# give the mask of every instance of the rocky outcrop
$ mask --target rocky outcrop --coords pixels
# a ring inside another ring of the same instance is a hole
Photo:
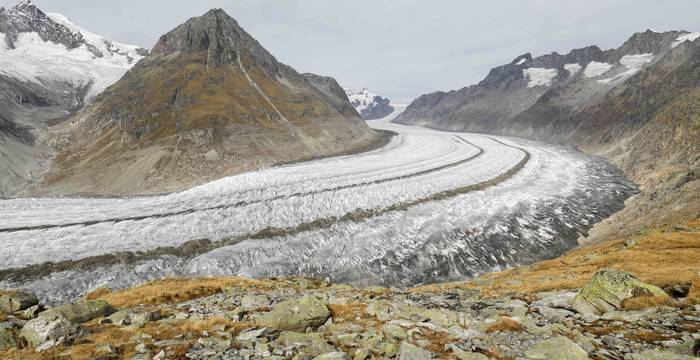
[[[60,313],[38,317],[27,322],[21,330],[22,337],[26,340],[29,345],[34,347],[39,351],[45,350],[57,345],[66,344],[72,334],[76,334],[76,329],[70,321]]]
[[[5,313],[10,314],[27,309],[39,303],[39,300],[31,292],[21,291],[15,291],[5,295],[0,296],[0,311]]]
[[[647,284],[635,278],[631,274],[615,270],[603,270],[598,272],[576,297],[573,302],[573,306],[579,313],[600,315],[607,312],[623,309],[624,302],[638,298],[650,298],[659,297],[666,300],[670,300],[670,297],[661,289],[653,285]]]
[[[38,193],[125,194],[157,193],[178,190],[230,175],[282,162],[295,161],[361,150],[381,144],[383,140],[362,121],[338,92],[338,86],[328,78],[305,76],[279,62],[223,10],[214,9],[199,17],[195,17],[162,36],[151,52],[114,85],[73,118],[73,123],[55,128],[54,135],[58,143],[58,160],[37,189]]]
[[[55,314],[59,314],[64,318],[73,323],[81,323],[100,317],[105,317],[110,315],[116,311],[111,305],[104,301],[87,300],[71,304],[59,305],[43,312],[40,316],[54,316]]]
[[[376,287],[363,288],[292,278],[291,279],[233,281],[214,295],[205,288],[200,292],[182,292],[182,301],[171,303],[173,296],[163,296],[164,303],[156,303],[150,285],[162,290],[163,283],[146,284],[136,289],[103,294],[106,298],[122,302],[120,311],[107,318],[81,324],[82,329],[58,313],[54,313],[55,318],[42,315],[28,323],[23,333],[35,332],[40,336],[31,344],[46,344],[44,356],[50,357],[57,353],[77,358],[76,350],[108,356],[135,352],[139,358],[186,358],[190,359],[233,358],[265,359],[278,358],[360,359],[385,358],[412,359],[451,358],[473,360],[496,358],[521,359],[584,359],[611,358],[648,359],[685,359],[691,356],[700,339],[697,327],[700,308],[685,298],[635,311],[613,310],[600,316],[576,312],[570,303],[577,291],[537,293],[510,293],[500,296],[481,295],[478,289],[465,289],[471,284],[458,284],[404,290]],[[641,285],[631,276],[605,272],[595,276],[590,283]],[[148,318],[149,325],[134,329],[134,324],[123,320],[130,314],[150,314],[163,314]],[[33,355],[33,345],[28,348],[19,343],[13,355]],[[76,347],[69,345],[89,332],[93,333]],[[48,344],[63,343],[66,347],[50,349]],[[201,284],[201,279],[191,279],[192,284]],[[152,305],[134,305],[147,301]],[[587,293],[590,285],[579,293]]]

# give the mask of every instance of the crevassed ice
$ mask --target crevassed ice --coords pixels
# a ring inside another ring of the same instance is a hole
[[[672,44],[672,48],[674,48],[678,46],[684,42],[689,41],[691,42],[697,40],[695,39],[700,38],[700,32],[694,32],[686,34],[685,34],[678,37]]]
[[[592,61],[587,66],[584,71],[584,76],[589,78],[599,76],[607,72],[611,69],[613,65],[608,63]]]
[[[554,78],[558,75],[558,69],[534,68],[523,69],[523,74],[529,81],[527,87],[530,88],[538,86],[550,86]]]

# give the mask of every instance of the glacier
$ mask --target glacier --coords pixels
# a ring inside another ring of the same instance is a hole
[[[577,246],[577,240],[595,223],[622,208],[624,200],[637,191],[616,168],[599,158],[587,156],[576,149],[517,139],[478,134],[438,131],[422,127],[398,125],[390,122],[402,109],[381,120],[367,121],[373,128],[396,133],[387,145],[374,151],[267,168],[215,181],[181,192],[156,196],[121,198],[21,198],[0,201],[0,288],[22,287],[34,291],[48,303],[74,299],[99,286],[120,288],[167,276],[240,275],[254,277],[304,275],[363,285],[410,286],[428,282],[458,280],[488,272],[553,257]]]

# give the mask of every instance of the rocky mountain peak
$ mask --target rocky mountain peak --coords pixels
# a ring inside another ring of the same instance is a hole
[[[218,65],[237,61],[238,52],[244,48],[252,52],[263,52],[268,55],[256,41],[240,27],[238,23],[222,9],[213,9],[199,17],[194,17],[170,32],[162,36],[152,50],[154,55],[181,52],[207,52],[209,62]]]
[[[80,46],[84,43],[84,39],[81,34],[72,32],[71,30],[53,20],[46,14],[29,0],[24,0],[9,10],[0,12],[0,32],[6,34],[5,40],[9,48],[14,49],[16,40],[17,41],[20,34],[34,32],[38,34],[43,41],[49,41],[65,45],[69,49],[73,49]]]
[[[614,52],[613,60],[617,61],[621,57],[626,55],[643,54],[660,54],[664,49],[668,49],[671,43],[684,33],[677,31],[657,32],[647,29],[646,31],[634,33],[621,47]]]

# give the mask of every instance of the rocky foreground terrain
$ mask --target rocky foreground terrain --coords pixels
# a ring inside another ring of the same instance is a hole
[[[469,281],[427,285],[414,288],[356,287],[305,278],[277,278],[257,280],[233,277],[158,280],[127,290],[95,289],[76,302],[46,309],[33,294],[22,290],[0,291],[0,358],[5,359],[435,359],[504,360],[563,359],[690,360],[700,355],[700,222],[696,221],[687,224],[648,232],[578,249],[556,259],[485,275]]]

